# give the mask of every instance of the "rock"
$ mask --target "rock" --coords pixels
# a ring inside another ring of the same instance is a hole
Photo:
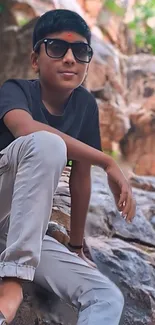
[[[130,126],[129,124],[129,120],[125,113],[126,111],[126,106],[124,101],[121,95],[114,91],[114,88],[113,91],[109,85],[109,87],[110,95],[108,100],[108,93],[104,91],[103,94],[104,97],[107,96],[107,100],[97,100],[99,111],[100,128],[101,144],[103,149],[108,151],[112,151],[113,149],[113,143],[119,143],[120,140],[123,139],[128,130]],[[113,123],[110,122],[113,121]]]
[[[98,38],[94,35],[92,35],[91,45],[92,45],[94,53],[94,57],[90,65],[86,82],[87,88],[91,90],[95,90],[104,86],[106,81],[109,80],[112,86],[113,84],[116,89],[117,89],[119,93],[123,93],[123,89],[121,83],[120,64],[119,60],[119,56],[117,52],[113,46]]]
[[[152,260],[151,256],[154,252],[148,252],[133,245],[124,242],[118,239],[107,239],[101,236],[97,238],[87,238],[87,244],[89,245],[91,254],[99,269],[102,273],[106,275],[119,286],[125,297],[125,306],[121,324],[126,325],[153,325],[155,321],[155,316],[154,312],[155,308],[155,289],[154,256]]]
[[[45,290],[37,285],[29,283],[23,283],[24,293],[24,300],[20,307],[14,320],[11,324],[14,325],[57,325],[71,325],[69,324],[75,325],[77,322],[77,313],[76,309],[70,306],[61,300],[56,296],[54,292],[49,293]]]
[[[117,53],[112,46],[109,45],[105,42],[96,38],[97,37],[92,37],[92,44],[94,51],[94,58],[91,63],[89,67],[87,79],[86,79],[84,84],[86,88],[92,92],[96,98],[101,100],[98,103],[99,108],[100,126],[100,130],[102,147],[104,150],[113,151],[113,142],[119,143],[120,140],[125,136],[127,132],[130,127],[129,118],[127,114],[127,108],[126,103],[124,99],[124,93],[122,83],[120,70],[119,57]]]
[[[113,197],[108,186],[106,174],[100,168],[92,167],[92,191],[86,226],[86,236],[104,236],[112,238],[120,238],[126,241],[135,242],[150,246],[155,247],[155,232],[149,221],[154,216],[155,206],[155,199],[154,192],[150,190],[148,191],[137,188],[133,188],[133,192],[137,203],[137,207],[136,216],[131,224],[127,224],[122,218],[115,205]],[[56,206],[58,211],[57,211],[59,214],[59,223],[61,219],[61,224],[69,226],[70,205],[71,203],[69,189],[68,185],[70,169],[68,168],[64,172],[54,197],[54,210]],[[64,214],[66,219],[64,222]],[[56,221],[56,217],[52,219]],[[61,217],[61,211],[62,213],[62,220]],[[68,232],[69,228],[67,228]]]
[[[137,206],[136,216],[131,224],[126,223],[122,218],[116,207],[112,196],[108,186],[106,175],[101,170],[97,168],[93,168],[93,189],[91,197],[90,208],[88,214],[87,222],[86,227],[86,236],[88,235],[93,237],[103,235],[109,237],[116,237],[132,242],[140,242],[146,245],[155,247],[155,233],[153,228],[150,223],[147,219],[144,213],[141,208],[143,202],[137,200],[137,202],[141,202]],[[137,193],[138,189],[133,189],[135,197],[139,196]],[[153,196],[152,192],[148,192],[148,198]],[[139,193],[143,196],[143,191]],[[153,200],[152,205],[154,204],[155,200]],[[144,194],[146,196],[146,190]],[[95,215],[97,216],[95,219]],[[150,201],[149,204],[150,207]]]
[[[48,229],[46,233],[47,235],[52,237],[56,239],[58,241],[66,246],[68,244],[69,240],[69,236],[67,232],[67,230],[64,226],[63,223],[63,219],[61,219],[61,223],[53,222],[55,221],[50,221],[48,225]],[[61,211],[61,215],[63,214]]]
[[[146,191],[150,191],[154,192],[155,190],[155,177],[143,176],[139,176],[135,174],[134,174],[130,177],[130,181],[133,187],[139,188],[144,190]]]
[[[102,33],[100,30],[96,25],[97,19],[97,17],[102,5],[102,1],[101,0],[95,1],[88,1],[84,3],[83,1],[73,0],[75,1],[70,2],[70,0],[45,0],[47,1],[39,0],[12,0],[11,7],[16,17],[18,22],[21,23],[21,19],[29,21],[29,20],[39,16],[43,14],[46,11],[54,9],[69,9],[73,11],[75,11],[79,14],[85,19],[92,30],[93,33],[98,35],[102,40],[103,37]]]
[[[136,102],[141,103],[145,97],[145,99],[151,96],[155,93],[155,82],[154,78],[155,72],[155,57],[150,55],[138,54],[140,55],[135,55],[127,57],[126,58],[126,85],[128,89],[127,96],[127,102],[130,103]]]
[[[122,17],[113,14],[104,8],[103,9],[99,16],[98,24],[103,33],[104,37],[104,39],[108,42],[112,44],[117,48],[124,54],[133,54],[135,51],[135,47],[134,45],[130,34],[131,34],[127,26],[123,21]]]
[[[123,155],[133,167],[133,170],[135,174],[147,176],[155,176],[155,149],[154,145],[155,127],[154,128],[155,110],[153,109],[147,111],[144,106],[143,106],[133,114],[130,115],[131,127],[125,136],[121,139],[120,146]]]
[[[154,191],[149,191],[143,190],[136,188],[134,188],[133,191],[137,204],[138,207],[147,220],[149,220],[151,223],[154,228],[155,226],[154,220],[155,214],[155,200]]]
[[[154,82],[155,68],[154,70],[155,59],[153,56],[145,55],[136,55],[127,59],[127,66],[126,75],[127,85],[128,91],[127,89],[126,97],[128,109],[128,116],[130,120],[131,126],[128,132],[121,141],[120,146],[122,152],[124,156],[129,162],[133,166],[133,170],[136,174],[140,175],[144,175],[155,176],[155,148],[154,144],[155,128],[155,81]]]
[[[95,24],[96,22],[96,21],[100,12],[101,9],[103,5],[103,1],[101,0],[78,0],[78,2],[83,9],[87,16],[88,17],[89,17],[92,22],[93,20]]]
[[[0,56],[0,68],[1,72],[0,77],[0,85],[6,80],[12,78],[18,78],[33,79],[37,77],[33,72],[30,63],[30,54],[32,50],[32,46],[31,41],[32,33],[35,22],[35,20],[31,20],[28,24],[21,28],[16,25],[7,27],[0,29],[0,37],[3,50]],[[17,60],[17,53],[20,58],[20,60]],[[5,63],[5,69],[4,66],[4,61]]]
[[[92,174],[93,182],[92,193],[86,228],[86,244],[88,245],[90,254],[101,272],[109,277],[119,286],[123,293],[125,298],[125,306],[123,318],[121,324],[126,325],[153,325],[155,320],[154,316],[155,304],[155,292],[154,288],[155,282],[154,270],[155,264],[155,233],[153,228],[146,218],[151,212],[151,206],[155,208],[155,201],[154,192],[149,192],[138,189],[133,189],[135,197],[137,200],[137,211],[136,216],[132,224],[128,225],[120,216],[115,207],[113,199],[109,194],[109,190],[107,185],[106,176],[99,169],[93,168]]]
[[[41,15],[44,14],[45,11],[49,11],[50,10],[55,9],[55,0],[44,0],[46,1],[38,0],[12,0],[11,5],[10,3],[12,11],[16,18],[18,19],[19,15],[20,15],[24,18],[22,19],[26,18],[28,21]]]

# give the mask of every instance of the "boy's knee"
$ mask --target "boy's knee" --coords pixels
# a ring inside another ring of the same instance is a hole
[[[42,151],[49,155],[47,156],[59,157],[59,155],[66,158],[67,154],[67,150],[66,145],[64,141],[59,135],[53,134],[49,132],[45,131],[40,131],[33,134],[34,138],[34,141],[36,148],[37,149],[42,152]]]
[[[121,313],[123,313],[122,312],[124,305],[124,297],[120,289],[108,278],[106,280],[107,280],[105,284],[105,277],[104,279],[103,277],[103,282],[101,283],[102,297],[102,298],[104,301],[106,296],[107,301],[109,304],[116,312]],[[101,296],[101,291],[99,294],[100,298]]]
[[[40,131],[29,135],[25,137],[25,148],[28,148],[27,153],[30,153],[31,158],[33,155],[34,159],[39,159],[43,162],[44,166],[50,167],[54,165],[60,165],[65,166],[65,165],[67,161],[67,150],[66,145],[63,139],[59,136],[46,131]]]
[[[91,282],[91,287],[87,287],[85,291],[85,300],[84,304],[88,305],[87,304],[88,300],[91,304],[98,304],[104,308],[107,304],[107,308],[111,308],[110,309],[113,314],[121,317],[124,305],[124,297],[122,293],[118,287],[106,277],[102,276],[98,274],[100,276],[96,278],[95,277],[95,281]],[[97,282],[96,284],[96,280],[97,278]]]

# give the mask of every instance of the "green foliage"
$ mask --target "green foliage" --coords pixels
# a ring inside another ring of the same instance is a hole
[[[103,150],[103,152],[107,154],[113,158],[113,159],[117,160],[119,156],[119,151],[115,150],[110,151],[108,150]]]
[[[2,13],[4,11],[5,7],[3,4],[0,4],[0,13]]]
[[[144,1],[138,0],[135,6],[134,7],[134,19],[128,25],[128,27],[134,31],[135,39],[135,43],[138,49],[146,49],[154,54],[155,54],[155,27],[150,25],[150,21],[151,17],[155,21],[155,0],[148,0]],[[104,8],[116,15],[120,16],[124,16],[125,12],[125,8],[124,7],[120,5],[121,1],[113,0],[105,0],[104,3]],[[155,26],[155,22],[154,22],[154,26]]]
[[[20,26],[21,27],[25,25],[29,22],[29,19],[25,17],[21,17],[23,18],[17,19],[19,27]]]
[[[105,8],[111,12],[119,16],[123,16],[125,12],[124,8],[120,6],[115,2],[117,1],[111,0],[105,0],[104,4],[104,8]]]
[[[134,7],[135,13],[135,17],[133,21],[129,23],[129,28],[134,30],[135,34],[135,42],[138,48],[143,49],[141,48],[146,48],[154,54],[155,54],[155,28],[151,27],[149,23],[149,19],[151,18],[155,18],[155,1],[153,0],[148,0],[144,3],[139,3]]]

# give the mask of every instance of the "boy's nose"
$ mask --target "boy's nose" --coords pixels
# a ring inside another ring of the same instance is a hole
[[[63,59],[63,60],[65,63],[69,63],[72,64],[76,62],[75,58],[71,49],[69,48]]]

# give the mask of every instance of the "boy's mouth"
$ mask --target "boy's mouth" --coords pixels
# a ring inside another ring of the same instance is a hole
[[[71,76],[69,75],[74,75],[78,74],[73,71],[66,70],[64,71],[60,71],[60,74]]]
[[[60,74],[64,80],[69,81],[70,79],[70,81],[74,79],[75,77],[76,75],[77,77],[77,73],[70,71],[63,71],[61,72],[60,73]]]

